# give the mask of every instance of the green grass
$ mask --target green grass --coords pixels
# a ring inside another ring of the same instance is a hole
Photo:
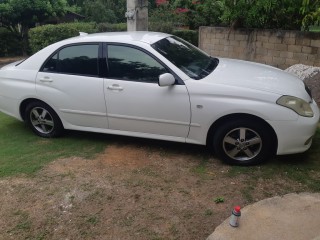
[[[59,158],[65,158],[74,156],[86,158],[90,159],[105,149],[107,142],[103,135],[99,134],[91,134],[76,132],[69,132],[61,138],[46,139],[36,136],[30,129],[26,127],[24,123],[0,113],[0,177],[9,176],[19,174],[32,174],[39,170],[46,164]]]
[[[278,176],[284,179],[289,179],[294,181],[303,185],[308,189],[305,190],[316,191],[320,191],[320,126],[319,126],[315,135],[312,146],[307,152],[300,154],[281,156],[276,157],[272,159],[264,165],[248,167],[241,167],[235,166],[231,167],[228,173],[229,177],[233,177],[240,174],[246,175],[249,179],[253,181],[258,178],[269,179],[273,179],[274,176]],[[245,193],[249,192],[247,188]]]
[[[32,131],[19,121],[0,113],[0,177],[10,176],[20,174],[32,175],[48,163],[59,158],[78,157],[82,157],[86,159],[91,159],[104,150],[108,143],[112,141],[109,135],[79,132],[68,132],[62,138],[48,139],[41,138],[32,133]],[[311,191],[320,191],[320,125],[319,125],[310,150],[302,154],[275,157],[263,165],[248,167],[243,167],[231,166],[227,174],[230,177],[241,175],[246,175],[248,181],[253,182],[260,178],[265,179],[272,179],[276,176],[282,179],[290,179],[301,184]],[[194,154],[199,163],[192,171],[205,179],[213,177],[208,173],[209,162],[207,154]],[[146,167],[139,172],[143,175],[158,177],[159,175]],[[147,188],[152,187],[147,183],[136,178],[136,174],[134,181],[130,181],[130,185],[142,185]],[[249,200],[252,189],[244,189],[243,193]],[[115,137],[111,137],[114,143]]]

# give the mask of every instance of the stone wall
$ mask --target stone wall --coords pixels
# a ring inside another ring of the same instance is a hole
[[[271,65],[283,69],[299,63],[312,66],[320,66],[320,33],[316,33],[295,31],[269,30],[247,29],[241,29],[233,30],[229,28],[213,27],[200,27],[199,34],[199,47],[212,56],[233,58],[247,60]]]

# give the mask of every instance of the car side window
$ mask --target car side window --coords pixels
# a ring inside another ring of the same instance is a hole
[[[115,79],[131,81],[135,81],[153,83],[157,83],[160,75],[168,72],[160,63],[150,56],[144,52],[140,50],[130,47],[124,46],[108,45],[108,78]]]
[[[94,76],[98,76],[98,68],[99,64],[98,63],[99,44],[88,44],[84,45],[79,45],[69,46],[62,49],[56,54],[48,60],[44,66],[42,71],[49,72],[53,72],[67,74],[77,75]]]
[[[58,54],[56,54],[48,60],[44,66],[43,69],[44,72],[57,72],[57,66],[58,58]]]

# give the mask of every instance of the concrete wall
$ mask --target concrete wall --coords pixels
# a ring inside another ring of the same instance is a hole
[[[320,33],[309,33],[297,31],[268,30],[248,29],[241,29],[233,30],[229,28],[213,27],[200,27],[199,34],[199,47],[212,56],[240,59],[263,63],[284,69],[295,64],[301,63],[307,65],[316,66],[320,66]]]

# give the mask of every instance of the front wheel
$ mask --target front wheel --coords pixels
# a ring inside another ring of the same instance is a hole
[[[223,125],[217,130],[215,134],[213,139],[213,143],[214,149],[218,156],[224,161],[229,164],[238,165],[252,165],[261,163],[265,161],[270,156],[271,152],[271,137],[266,128],[264,124],[260,124],[259,122],[252,122],[248,120],[234,120]]]
[[[52,108],[46,104],[42,102],[31,102],[27,107],[25,113],[25,120],[27,124],[32,130],[34,133],[41,137],[48,138],[57,137],[61,135],[63,130],[63,126],[58,116]]]

